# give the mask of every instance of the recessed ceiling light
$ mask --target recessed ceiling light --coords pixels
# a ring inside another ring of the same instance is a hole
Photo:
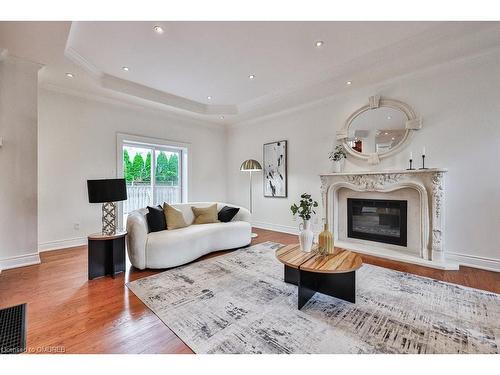
[[[387,116],[387,119],[390,120],[393,118],[391,116]]]
[[[124,67],[123,65],[122,70],[128,72],[130,70],[129,67],[125,66]]]
[[[385,132],[384,135],[388,135],[388,132]]]
[[[153,28],[154,31],[159,34],[163,34],[164,30],[161,26],[157,25],[156,24]]]
[[[315,46],[318,47],[318,48],[323,46],[324,44],[324,42],[320,40],[319,40],[315,42]]]
[[[394,141],[396,139],[393,137],[390,139]]]
[[[67,78],[74,78],[74,75],[73,74],[68,72],[68,73],[65,74]]]
[[[348,81],[347,80],[346,85],[351,85],[352,83],[352,81]]]
[[[254,76],[256,75],[252,74],[247,77],[252,80],[256,77]]]
[[[221,115],[220,118],[222,120],[224,120],[224,116]]]
[[[207,96],[207,99],[210,100],[213,98],[211,96]]]

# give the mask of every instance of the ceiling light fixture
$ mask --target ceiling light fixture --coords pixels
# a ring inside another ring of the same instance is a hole
[[[224,120],[224,116],[221,115],[220,118],[222,120]]]
[[[347,80],[346,85],[348,85],[348,86],[352,84],[352,81],[348,81]]]
[[[125,66],[124,67],[123,65],[122,70],[128,72],[130,70],[129,67]]]
[[[256,77],[254,76],[256,75],[252,74],[247,77],[251,80],[252,80]]]
[[[153,28],[154,31],[159,34],[163,34],[164,33],[164,29],[160,26],[159,25],[155,25]]]
[[[72,79],[70,78],[74,78],[74,75],[73,74],[68,72],[69,73],[65,73],[66,77]]]
[[[320,40],[319,40],[315,42],[315,46],[318,48],[323,46],[324,44],[324,42]]]
[[[211,96],[207,96],[207,99],[210,100],[213,98]]]
[[[390,120],[393,118],[391,116],[387,116],[387,119]]]

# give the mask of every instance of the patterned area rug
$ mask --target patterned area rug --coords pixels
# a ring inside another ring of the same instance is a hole
[[[500,321],[500,295],[365,264],[357,273],[357,300],[355,304],[317,293],[301,310],[297,310],[297,287],[283,282],[283,265],[275,259],[274,251],[282,245],[268,242],[220,256],[201,261],[126,284],[148,307],[196,353],[499,353]]]

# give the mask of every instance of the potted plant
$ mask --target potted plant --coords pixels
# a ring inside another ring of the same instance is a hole
[[[294,217],[297,215],[304,221],[299,225],[300,234],[299,235],[299,241],[301,250],[306,251],[311,251],[313,242],[314,234],[311,229],[311,225],[310,220],[312,215],[316,213],[314,208],[318,207],[318,202],[313,200],[310,194],[304,193],[300,196],[301,199],[298,205],[294,203],[291,207],[291,210]]]
[[[334,162],[333,163],[333,172],[336,173],[342,172],[344,169],[345,164],[345,160],[347,156],[343,146],[339,144],[335,148],[335,150],[329,153],[329,159]]]

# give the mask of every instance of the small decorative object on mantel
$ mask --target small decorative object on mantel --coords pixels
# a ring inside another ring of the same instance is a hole
[[[422,152],[422,167],[419,169],[428,169],[425,166],[425,165],[426,149],[424,145]]]
[[[409,170],[415,170],[412,165],[413,161],[413,155],[411,151],[410,150],[409,161],[409,168],[406,169]]]
[[[314,208],[318,207],[318,202],[313,200],[310,194],[304,193],[301,195],[301,199],[298,206],[295,202],[291,207],[291,211],[294,216],[298,214],[298,215],[303,221],[299,226],[300,233],[299,236],[299,241],[301,250],[307,252],[311,251],[313,243],[314,235],[313,231],[311,229],[311,225],[310,221],[312,214],[316,214]]]
[[[333,237],[332,233],[328,230],[328,227],[326,219],[324,219],[324,230],[319,234],[318,239],[318,252],[323,255],[327,255],[335,253],[334,252],[334,246]]]
[[[336,146],[334,151],[330,152],[329,157],[330,160],[333,161],[333,171],[334,173],[338,173],[343,172],[345,164],[345,160],[347,156],[343,146],[339,144],[339,145]]]

